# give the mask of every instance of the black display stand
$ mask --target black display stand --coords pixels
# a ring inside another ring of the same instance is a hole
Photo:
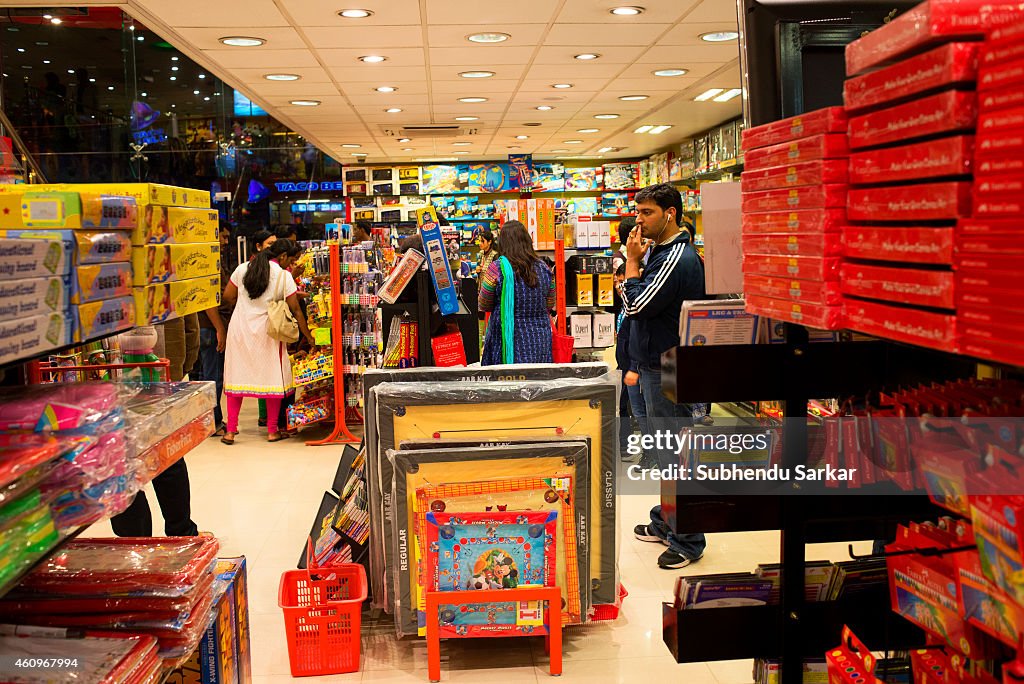
[[[923,632],[891,612],[887,589],[846,601],[811,603],[805,601],[805,544],[891,537],[898,522],[933,519],[945,513],[924,495],[888,494],[897,490],[884,484],[863,489],[859,495],[841,496],[813,495],[681,496],[670,483],[662,491],[663,516],[676,532],[726,532],[780,529],[781,592],[779,605],[696,610],[674,610],[671,604],[663,604],[663,638],[679,663],[759,657],[781,659],[781,684],[801,684],[804,658],[822,658],[827,649],[839,645],[842,626],[847,623],[867,643],[878,649],[906,649],[924,646]],[[782,468],[807,463],[807,415],[808,399],[859,396],[908,383],[972,376],[975,364],[961,357],[886,342],[808,343],[807,330],[787,323],[787,343],[774,345],[679,347],[664,354],[662,371],[665,394],[677,403],[783,399]]]

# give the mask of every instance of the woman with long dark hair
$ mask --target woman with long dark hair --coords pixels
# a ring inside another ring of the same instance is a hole
[[[535,252],[532,240],[525,226],[520,221],[509,221],[501,227],[498,239],[499,257],[492,262],[481,278],[479,293],[479,309],[483,312],[492,312],[485,335],[482,365],[521,363],[552,363],[552,330],[550,312],[555,307],[555,285],[552,271]]]
[[[284,299],[296,320],[302,333],[312,346],[313,340],[296,297],[297,288],[288,267],[303,251],[296,243],[289,240],[278,240],[258,253],[252,261],[240,265],[233,273],[225,289],[224,301],[235,306],[228,329],[225,361],[224,386],[228,409],[226,433],[221,441],[232,445],[238,433],[238,418],[244,396],[262,398],[267,402],[268,441],[279,441],[288,435],[279,431],[278,418],[282,400],[293,387],[290,361],[285,343],[270,337],[267,331],[269,303]]]

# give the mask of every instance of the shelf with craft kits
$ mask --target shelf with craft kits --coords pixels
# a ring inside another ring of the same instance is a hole
[[[328,395],[319,396],[296,403],[287,408],[287,417],[289,429],[315,424],[334,417],[333,399]]]

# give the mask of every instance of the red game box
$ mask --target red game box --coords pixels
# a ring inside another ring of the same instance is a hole
[[[830,133],[801,139],[796,141],[750,150],[744,154],[744,171],[751,171],[765,168],[821,159],[835,159],[848,157],[849,153],[848,139],[846,133]]]
[[[981,159],[1024,155],[1024,129],[1018,129],[999,134],[980,135],[976,137],[975,150],[976,161]]]
[[[968,305],[957,309],[958,321],[973,325],[990,327],[1002,325],[1007,325],[1024,329],[1024,312],[1016,312],[1003,309],[982,308]]]
[[[977,287],[961,283],[957,287],[957,304],[958,310],[965,307],[1001,309],[1015,306],[1016,302],[1022,301],[1022,293],[1021,289],[1005,290],[996,290],[986,287]]]
[[[957,254],[974,255],[991,255],[1024,254],[1024,230],[1020,230],[1016,235],[1007,235],[997,236],[961,234],[958,239],[956,248]],[[1016,221],[1017,226],[1021,228],[1021,223]]]
[[[979,69],[977,87],[979,91],[983,91],[1015,85],[1024,84],[1024,58],[1005,63],[987,65]]]
[[[976,177],[974,184],[975,194],[979,201],[986,199],[1019,197],[1024,191],[1024,175],[987,175]]]
[[[823,330],[836,330],[844,328],[843,306],[825,306],[764,297],[753,295],[747,295],[745,301],[745,308],[749,312],[769,317],[774,320],[791,322]]]
[[[743,213],[741,219],[741,228],[744,234],[789,233],[838,232],[847,222],[845,209],[815,209],[809,210],[773,212],[759,213]]]
[[[836,106],[822,109],[743,130],[741,148],[745,151],[826,133],[845,133],[848,120],[844,108]]]
[[[1014,85],[1004,88],[999,88],[983,92],[978,94],[979,116],[1000,109],[1008,109],[1021,106],[1024,106],[1024,89],[1019,85]]]
[[[997,236],[1016,236],[1022,234],[1020,221],[1013,219],[992,219],[966,218],[959,221],[957,227],[957,232],[965,238],[972,236],[982,236],[986,237]]]
[[[898,101],[917,94],[956,84],[974,82],[978,75],[978,65],[979,43],[952,43],[944,45],[902,62],[846,81],[844,85],[844,100],[848,112],[861,111],[867,108]]]
[[[965,334],[959,338],[959,348],[961,353],[975,358],[1014,365],[1024,365],[1024,346],[1014,341],[1007,343],[977,337]]]
[[[974,215],[981,218],[1001,218],[1024,217],[1024,199],[1020,198],[996,197],[998,198],[980,198],[975,202]]]
[[[742,250],[744,254],[757,254],[811,256],[823,257],[828,256],[840,256],[842,252],[841,234],[836,232],[830,233],[817,233],[793,234],[782,233],[772,234],[747,235],[742,238]]]
[[[871,335],[947,351],[956,351],[955,316],[931,312],[918,309],[888,305],[847,298],[844,305],[847,317],[847,327]]]
[[[997,23],[1005,23],[1007,18],[1000,16],[999,10],[1003,7],[1012,12],[1015,8],[1015,3],[986,0],[929,0],[920,4],[886,24],[847,45],[845,51],[847,76],[854,76],[874,67],[911,53],[920,51],[938,42],[949,41],[959,37],[970,38],[981,38],[986,30]],[[985,7],[993,7],[997,12],[985,14],[985,21],[980,11]]]
[[[846,206],[848,186],[844,184],[832,184],[830,185],[804,186],[788,189],[769,190],[760,192],[745,192],[742,196],[742,212],[794,211],[804,209],[839,208]]]
[[[891,148],[884,148],[853,153],[850,158],[849,167],[850,183],[856,185],[880,184],[920,179],[967,175],[971,173],[974,153],[974,135],[961,135]]]
[[[760,170],[743,172],[742,177],[743,191],[752,192],[811,185],[834,184],[842,184],[847,182],[848,172],[848,163],[844,158],[835,160],[818,160],[789,165],[767,168]]]
[[[842,265],[840,281],[842,291],[848,295],[918,306],[946,309],[953,309],[955,304],[954,291],[954,276],[952,271],[942,271],[884,266],[874,266],[847,262]]]
[[[843,229],[844,256],[848,258],[900,262],[950,265],[953,260],[954,229],[932,227],[848,226]]]
[[[905,186],[893,186],[877,188],[854,188],[849,191],[848,218],[852,221],[910,221],[955,219],[971,215],[972,186],[970,182],[957,181]]]
[[[1017,107],[1008,109],[987,112],[978,118],[977,129],[979,137],[983,135],[990,135],[1018,129],[1024,128],[1024,107]]]
[[[1024,174],[1024,158],[1020,157],[1009,157],[1007,158],[983,159],[976,163],[976,178],[980,178],[988,176],[1010,175],[1017,174]]]
[[[830,306],[839,306],[842,302],[842,296],[838,282],[813,281],[785,278],[780,278],[750,274],[744,274],[744,294]]]
[[[839,279],[839,267],[841,260],[836,257],[815,257],[762,255],[744,254],[742,267],[743,273],[748,273],[779,277],[821,281],[834,281]]]
[[[1009,62],[1017,59],[1024,58],[1024,32],[1019,30],[1020,23],[1011,27],[1004,27],[1004,29],[1012,28],[1022,35],[1007,35],[1003,29],[997,29],[1002,37],[998,40],[993,37],[997,33],[993,32],[983,46],[980,57],[980,64],[986,66]]]
[[[970,292],[975,292],[982,288],[995,291],[1017,291],[1024,294],[1024,290],[1021,286],[1019,271],[979,270],[975,268],[963,267],[956,265],[956,280],[958,288],[966,288]],[[1018,262],[1020,257],[1014,257]]]
[[[849,147],[855,149],[882,145],[932,135],[972,130],[977,122],[977,98],[974,92],[950,90],[865,115],[851,118],[849,130]]]

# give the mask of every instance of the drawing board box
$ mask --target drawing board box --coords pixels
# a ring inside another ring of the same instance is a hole
[[[0,281],[0,322],[17,318],[26,318],[38,315],[64,311],[68,308],[72,286],[71,275],[21,279],[9,281]]]
[[[507,445],[482,444],[471,440],[421,440],[402,441],[400,450],[389,450],[386,455],[393,472],[394,527],[396,534],[389,554],[398,564],[395,619],[400,633],[425,635],[425,590],[432,585],[426,562],[428,549],[426,516],[431,513],[457,514],[490,512],[557,512],[558,525],[555,537],[556,583],[563,595],[563,618],[566,625],[585,622],[591,603],[588,539],[592,516],[596,515],[589,491],[590,448],[588,442],[556,439],[539,441],[519,440]],[[460,589],[473,588],[472,575],[459,578]]]
[[[683,303],[680,316],[680,338],[682,346],[700,346],[730,344],[752,344],[756,342],[758,315],[746,312],[744,299],[688,301]]]
[[[0,190],[0,213],[5,228],[103,229],[134,229],[138,221],[138,211],[136,201],[130,197],[112,196],[72,191],[42,192],[39,186],[1,186],[9,189],[5,192]],[[8,188],[20,188],[22,192],[13,192]]]
[[[375,386],[377,453],[382,454],[406,440],[432,436],[437,439],[504,440],[510,438],[571,438],[591,441],[590,488],[592,503],[601,512],[590,526],[591,582],[594,604],[616,604],[618,595],[615,556],[616,406],[618,384],[610,375],[596,378],[535,381],[506,381],[438,383],[387,383]],[[394,501],[389,501],[383,516],[383,528],[378,539],[385,541],[398,538],[391,522],[394,510]],[[381,481],[388,492],[393,481],[393,472],[378,455]],[[395,587],[396,563],[384,563],[384,587]],[[515,374],[514,366],[503,366],[499,372]],[[488,416],[486,423],[481,423],[479,415]]]
[[[450,383],[570,379],[583,380],[603,377],[609,373],[609,367],[603,362],[568,364],[523,364],[442,368],[430,367],[395,369],[367,369],[363,376],[363,404],[365,421],[366,469],[370,502],[370,563],[373,606],[384,609],[386,602],[384,598],[390,591],[384,581],[384,559],[383,555],[384,523],[391,515],[392,505],[390,468],[381,462],[385,460],[379,448],[377,397],[375,388],[385,383],[394,384],[429,382]]]
[[[0,230],[0,280],[16,280],[54,276],[63,276],[72,273],[73,259],[72,243],[69,236],[65,237],[62,231]]]
[[[130,295],[81,304],[73,305],[71,311],[75,324],[75,342],[82,342],[134,327],[136,319],[134,298]]]
[[[151,285],[133,288],[136,308],[136,321],[138,325],[151,325],[164,322],[171,319],[218,306],[220,303],[222,291],[219,275]]]
[[[39,354],[45,351],[70,344],[73,340],[74,321],[64,312],[55,312],[26,318],[21,318],[0,323],[0,364]]]
[[[138,286],[216,275],[220,274],[220,265],[221,251],[219,243],[204,243],[202,244],[153,244],[133,247],[132,253],[133,285]]]
[[[32,186],[34,191],[45,192],[73,192],[134,198],[138,206],[154,204],[158,205],[203,208],[209,208],[211,200],[210,191],[151,183],[85,183],[83,184],[41,184]],[[17,186],[8,186],[0,185],[0,194],[19,191]]]
[[[75,283],[76,287],[71,297],[72,304],[85,303],[129,295],[132,291],[133,268],[131,264],[126,262],[116,263],[95,264],[78,266],[75,270]]]

